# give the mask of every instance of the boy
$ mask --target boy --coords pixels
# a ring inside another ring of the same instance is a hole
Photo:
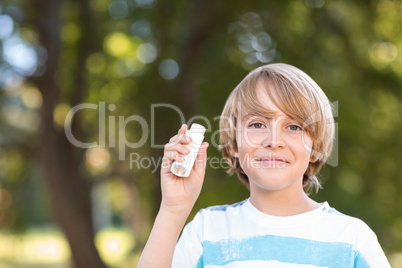
[[[188,126],[184,125],[165,147],[164,162],[161,172],[162,203],[150,236],[137,267],[290,267],[371,267],[386,268],[390,266],[372,230],[361,220],[341,214],[329,206],[327,202],[320,204],[309,198],[305,191],[320,188],[316,175],[331,153],[334,136],[334,125],[330,102],[319,86],[305,72],[286,64],[271,64],[254,69],[231,93],[225,105],[220,122],[220,134],[221,150],[230,167],[228,172],[237,174],[239,178],[250,190],[250,198],[235,204],[202,209],[184,229],[177,246],[176,243],[184,224],[200,192],[205,173],[207,143],[202,144],[194,167],[189,178],[178,178],[169,171],[172,161],[183,161],[182,155],[189,153],[184,146],[191,140],[184,135]]]

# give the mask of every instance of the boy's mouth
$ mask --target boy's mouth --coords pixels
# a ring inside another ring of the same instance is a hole
[[[288,163],[284,157],[274,156],[268,156],[266,157],[265,157],[258,159],[258,161],[263,162],[277,162]]]

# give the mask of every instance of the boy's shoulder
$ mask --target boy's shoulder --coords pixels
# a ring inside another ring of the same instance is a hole
[[[333,208],[329,206],[321,211],[325,214],[321,223],[323,229],[331,230],[331,233],[336,234],[335,236],[337,237],[342,241],[350,243],[355,245],[356,249],[360,249],[367,241],[376,241],[377,237],[375,233],[366,222],[359,218],[342,213]]]
[[[360,226],[363,226],[367,224],[362,220],[356,217],[345,214],[330,206],[329,205],[326,201],[324,206],[323,204],[321,211],[328,217],[332,219],[330,220],[334,220],[338,219],[339,220],[348,222],[348,223]]]
[[[231,210],[238,209],[248,201],[248,199],[245,199],[245,200],[235,203],[231,204],[219,205],[212,206],[202,209],[201,211],[205,212],[220,211],[225,212],[229,210]]]

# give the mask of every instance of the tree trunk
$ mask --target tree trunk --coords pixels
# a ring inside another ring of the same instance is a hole
[[[79,169],[83,152],[68,142],[63,131],[55,128],[53,122],[53,111],[59,101],[60,89],[56,79],[56,74],[59,66],[60,44],[60,8],[62,0],[37,0],[32,2],[35,12],[39,37],[42,45],[46,48],[48,55],[45,74],[31,80],[41,92],[43,97],[43,105],[41,113],[42,127],[40,159],[43,170],[43,174],[49,194],[53,215],[67,238],[71,250],[73,263],[78,268],[99,268],[106,267],[100,258],[94,243],[94,234],[91,210],[90,195],[90,184],[80,173]]]

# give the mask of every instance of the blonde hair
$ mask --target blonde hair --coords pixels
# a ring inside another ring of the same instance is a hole
[[[258,114],[262,114],[266,113],[266,109],[258,100],[256,95],[257,83],[262,82],[268,88],[267,93],[276,106],[286,115],[302,124],[304,130],[311,136],[313,143],[311,156],[313,157],[314,162],[310,162],[303,176],[303,186],[306,192],[309,192],[315,188],[317,192],[321,186],[319,181],[316,176],[319,171],[328,158],[332,150],[335,130],[331,103],[320,87],[305,73],[296,67],[287,64],[279,63],[262,66],[250,72],[230,94],[225,104],[220,120],[220,149],[229,166],[227,173],[231,175],[236,173],[240,181],[249,188],[249,181],[248,177],[244,172],[241,166],[238,158],[233,156],[233,153],[237,151],[236,129],[242,109],[246,111],[252,111]]]

